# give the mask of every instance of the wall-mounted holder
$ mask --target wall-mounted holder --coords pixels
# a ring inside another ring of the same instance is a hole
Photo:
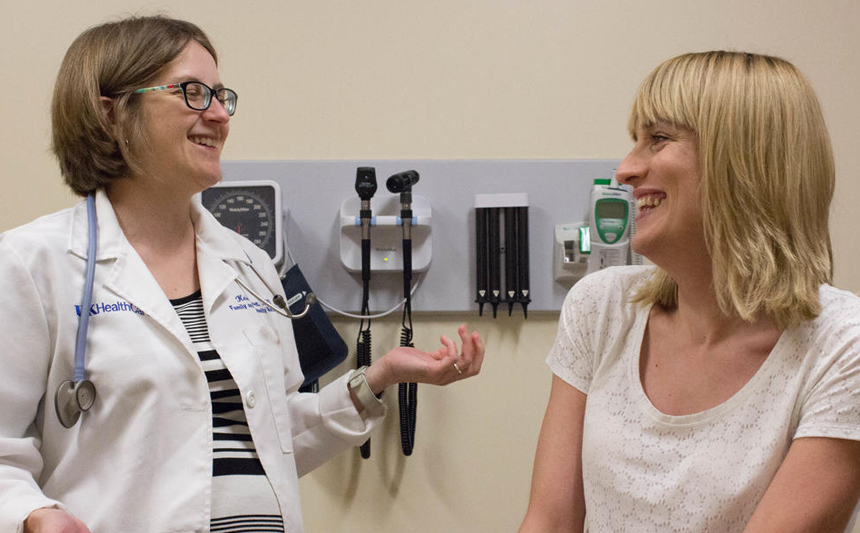
[[[322,300],[334,307],[358,313],[362,306],[362,275],[345,269],[340,256],[340,208],[344,198],[353,197],[358,201],[353,180],[358,166],[375,167],[380,187],[372,199],[373,214],[399,214],[399,208],[380,213],[378,204],[390,196],[395,203],[396,196],[385,189],[385,178],[405,169],[415,169],[421,177],[412,194],[425,196],[432,205],[433,266],[420,275],[421,283],[413,301],[413,313],[457,312],[478,314],[479,306],[475,301],[475,222],[474,195],[482,193],[506,193],[527,192],[529,196],[530,266],[531,277],[529,313],[558,313],[568,289],[553,280],[553,232],[556,224],[589,220],[590,196],[594,180],[609,175],[620,163],[619,159],[579,160],[401,160],[322,160],[221,161],[224,178],[235,181],[272,179],[280,184],[285,208],[289,207],[289,217],[285,219],[284,232],[292,255],[301,266],[308,281]],[[381,310],[393,308],[403,301],[402,287],[395,279],[399,274],[374,274],[372,289],[372,308]],[[346,216],[355,217],[359,211],[351,209]],[[373,228],[373,239],[380,232]]]
[[[371,221],[371,250],[370,257],[371,271],[378,273],[391,272],[400,273],[403,267],[401,219],[398,215],[401,207],[398,195],[375,197],[373,203],[373,217]],[[344,268],[350,272],[361,272],[361,226],[359,217],[360,199],[356,196],[350,196],[342,202],[340,212],[340,256]],[[414,272],[423,272],[428,269],[432,258],[431,205],[425,197],[413,194],[412,205],[413,216],[412,223],[412,266]]]
[[[591,251],[590,227],[588,222],[583,221],[578,223],[556,225],[554,229],[553,264],[553,280],[568,289],[585,276]]]
[[[495,319],[500,304],[507,303],[510,317],[515,304],[521,304],[525,318],[527,315],[527,308],[530,301],[529,218],[529,193],[501,193],[499,194],[476,194],[474,200],[476,228],[476,301],[479,306],[479,315],[482,315],[484,304],[491,304]]]

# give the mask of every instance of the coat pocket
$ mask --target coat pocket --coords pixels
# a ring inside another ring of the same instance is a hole
[[[244,335],[253,347],[253,352],[258,359],[265,383],[266,395],[270,407],[271,417],[279,439],[282,453],[293,453],[292,426],[285,384],[285,365],[284,348],[276,331],[268,326],[255,326],[243,330]],[[257,402],[265,399],[258,397]]]

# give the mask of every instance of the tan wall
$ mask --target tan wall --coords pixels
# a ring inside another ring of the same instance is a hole
[[[855,56],[860,47],[860,3],[850,0],[777,0],[709,2],[608,0],[600,3],[581,0],[294,1],[264,0],[246,3],[220,0],[149,3],[121,0],[110,2],[7,1],[0,19],[0,53],[4,74],[2,110],[0,231],[71,204],[49,152],[49,103],[53,80],[66,47],[85,27],[126,13],[162,11],[195,21],[209,32],[221,54],[221,78],[241,95],[225,159],[342,159],[621,158],[631,146],[624,129],[631,97],[640,79],[661,60],[683,52],[720,48],[753,50],[784,56],[804,70],[819,91],[834,143],[839,181],[832,218],[837,285],[860,293],[860,251],[855,228],[859,203],[860,63]],[[417,316],[416,333],[419,346],[432,346],[440,333],[452,333],[459,321],[481,330],[490,352],[481,378],[440,391],[424,386],[419,395],[417,450],[409,460],[399,454],[395,416],[374,439],[374,457],[366,463],[349,453],[302,480],[308,533],[406,530],[416,532],[514,531],[526,507],[532,456],[551,377],[542,362],[554,336],[556,316],[534,316],[527,321],[459,316]],[[396,319],[374,322],[375,349],[397,344]],[[337,326],[351,345],[357,325],[340,319]]]

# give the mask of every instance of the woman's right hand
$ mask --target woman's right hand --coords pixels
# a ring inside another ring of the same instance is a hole
[[[24,523],[24,533],[91,533],[89,529],[86,525],[71,514],[61,509],[55,508],[43,508],[32,511]]]
[[[478,332],[469,333],[463,324],[457,330],[462,343],[462,349],[459,353],[455,342],[443,335],[440,339],[442,347],[433,352],[425,352],[416,348],[400,347],[393,349],[370,366],[365,373],[365,377],[374,394],[378,394],[393,384],[411,382],[431,384],[441,386],[477,375],[480,371],[484,356],[485,348]]]

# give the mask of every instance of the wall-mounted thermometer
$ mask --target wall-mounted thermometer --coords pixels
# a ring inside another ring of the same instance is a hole
[[[626,188],[612,186],[610,179],[595,179],[591,197],[591,213],[590,228],[591,252],[588,262],[587,274],[607,267],[627,264],[630,241],[630,230],[633,211],[633,196]]]

